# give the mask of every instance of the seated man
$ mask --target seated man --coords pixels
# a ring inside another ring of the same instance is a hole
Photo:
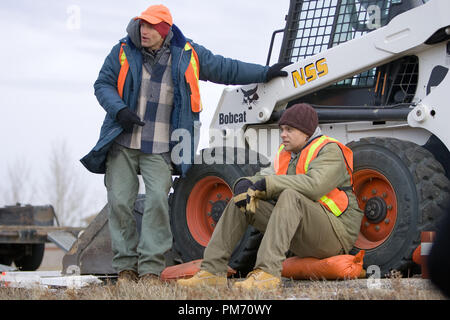
[[[349,252],[357,239],[363,214],[359,208],[352,186],[353,155],[351,150],[336,140],[320,134],[317,112],[309,104],[297,104],[286,110],[279,122],[282,144],[269,171],[265,169],[253,177],[241,178],[234,184],[235,197],[228,204],[216,227],[204,254],[201,270],[190,279],[178,280],[178,284],[184,286],[213,285],[226,285],[227,264],[233,250],[245,232],[249,224],[261,231],[264,235],[257,254],[255,268],[244,281],[236,282],[234,286],[249,289],[275,289],[281,284],[282,263],[286,258],[288,250],[300,257],[313,257],[321,259]],[[264,200],[276,200],[276,205]]]

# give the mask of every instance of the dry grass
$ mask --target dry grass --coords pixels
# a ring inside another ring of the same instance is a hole
[[[69,289],[36,289],[0,288],[0,300],[441,300],[446,298],[428,281],[419,278],[407,279],[396,277],[380,280],[378,287],[371,286],[366,279],[338,281],[295,281],[284,279],[282,288],[268,292],[252,291],[248,292],[230,287],[235,280],[230,280],[228,288],[205,287],[201,288],[186,288],[178,286],[175,282],[161,283],[153,285],[146,285],[142,283],[115,284],[110,281],[102,285],[96,285],[77,290]]]

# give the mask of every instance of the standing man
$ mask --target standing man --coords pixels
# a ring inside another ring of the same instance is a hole
[[[185,286],[214,285],[225,285],[227,281],[226,276],[227,264],[233,250],[245,232],[249,224],[261,231],[264,235],[258,251],[254,270],[248,275],[246,280],[234,283],[236,287],[247,289],[274,289],[280,285],[281,279],[282,263],[286,258],[288,250],[300,257],[315,257],[321,259],[349,252],[357,239],[363,214],[359,208],[352,186],[353,155],[350,149],[336,140],[321,134],[316,111],[308,104],[297,104],[286,110],[279,121],[282,143],[270,172],[262,171],[254,177],[240,178],[235,184],[234,189],[235,197],[230,201],[217,225],[206,249],[200,271],[190,279],[178,280],[178,284]],[[276,205],[264,200],[276,200]]]
[[[193,161],[172,167],[170,153],[177,141],[170,141],[173,130],[184,129],[194,136],[194,122],[198,121],[202,107],[199,90],[199,79],[224,84],[245,84],[269,81],[278,76],[288,76],[281,69],[287,64],[278,64],[270,68],[254,64],[250,64],[214,55],[210,51],[186,38],[173,22],[170,11],[164,5],[153,5],[131,20],[127,28],[128,36],[120,40],[107,57],[94,86],[97,99],[107,113],[101,129],[100,138],[95,147],[80,161],[93,173],[105,174],[105,184],[107,189],[109,210],[109,225],[114,256],[112,264],[119,274],[119,280],[156,279],[165,267],[164,253],[172,247],[172,235],[170,229],[167,198],[172,182],[172,173],[184,175]],[[140,238],[137,232],[133,209],[139,186],[137,174],[142,174],[146,192],[145,205]],[[193,159],[195,153],[195,139],[191,139],[191,154]]]

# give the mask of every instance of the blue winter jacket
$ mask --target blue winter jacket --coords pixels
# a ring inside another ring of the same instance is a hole
[[[105,174],[106,170],[106,157],[110,147],[123,130],[116,120],[117,112],[127,107],[136,112],[142,76],[142,53],[135,46],[128,35],[112,48],[101,69],[97,80],[94,85],[95,94],[100,104],[107,112],[101,130],[99,140],[92,150],[80,160],[91,173]],[[190,93],[184,75],[191,58],[191,50],[185,51],[186,38],[174,24],[172,28],[173,36],[170,46],[172,58],[172,71],[174,90],[174,104],[171,116],[171,131],[178,129],[186,129],[191,133],[192,159],[190,163],[185,163],[175,166],[175,174],[185,175],[193,161],[194,153],[194,122],[199,120],[199,113],[191,112],[190,99]],[[268,68],[260,65],[247,63],[212,54],[209,50],[190,41],[198,55],[200,67],[200,79],[226,85],[233,84],[241,84],[260,83],[266,80]],[[124,49],[130,68],[124,85],[123,100],[119,95],[117,89],[117,81],[120,70],[119,54],[121,43],[126,43]],[[170,145],[171,149],[176,145],[177,141],[171,141]]]

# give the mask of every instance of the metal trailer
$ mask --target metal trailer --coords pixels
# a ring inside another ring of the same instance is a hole
[[[15,266],[21,270],[26,271],[33,271],[39,268],[43,259],[46,242],[54,242],[60,247],[65,250],[70,247],[78,234],[84,228],[64,227],[54,226],[56,216],[53,207],[49,205],[41,206],[22,205],[18,204],[17,205],[0,208],[0,264],[8,266],[14,262]],[[69,244],[66,243],[69,239]]]

